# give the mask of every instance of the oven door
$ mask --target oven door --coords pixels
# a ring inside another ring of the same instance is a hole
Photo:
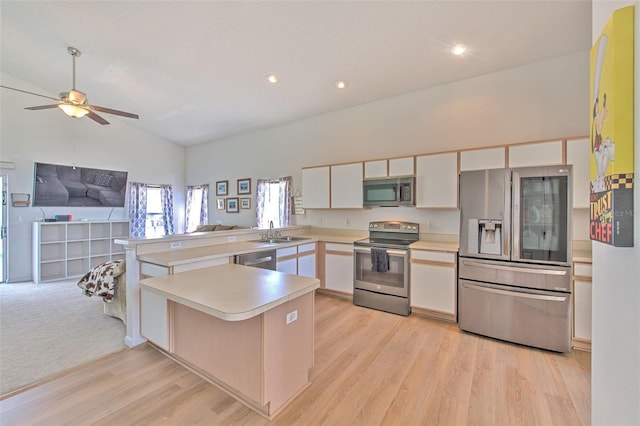
[[[408,257],[408,250],[392,249],[387,249],[386,252],[389,260],[388,267],[386,272],[378,272],[372,270],[371,247],[354,247],[354,288],[403,297],[408,297],[409,278]]]

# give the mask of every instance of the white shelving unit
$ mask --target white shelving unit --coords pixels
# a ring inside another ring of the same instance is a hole
[[[129,221],[71,221],[69,222],[33,222],[33,256],[32,275],[35,283],[52,281],[81,276],[91,268],[101,263],[111,260],[125,259],[124,246],[114,243],[115,238],[127,237],[129,233]]]

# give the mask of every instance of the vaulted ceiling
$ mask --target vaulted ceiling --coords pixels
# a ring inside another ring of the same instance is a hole
[[[586,0],[438,1],[54,1],[0,1],[1,71],[41,90],[44,95],[55,97],[72,88],[72,69],[67,47],[72,45],[83,52],[77,60],[77,89],[87,93],[91,104],[138,113],[139,121],[104,114],[109,121],[122,120],[172,141],[187,146],[469,78],[554,57],[587,51],[591,43],[591,2]],[[24,107],[46,104],[47,100],[23,93]],[[449,50],[456,43],[464,43],[469,48],[465,56],[453,56]],[[62,114],[56,109],[24,112],[30,114]],[[270,73],[278,74],[279,82],[271,85],[265,77]],[[335,85],[336,80],[347,81],[346,89],[338,89]]]

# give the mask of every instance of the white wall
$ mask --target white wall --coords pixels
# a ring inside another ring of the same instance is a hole
[[[0,170],[0,174],[8,175],[8,193],[33,193],[34,161],[65,165],[74,165],[127,171],[129,180],[148,183],[169,184],[174,185],[177,223],[184,222],[184,147],[130,127],[126,122],[126,118],[104,115],[111,124],[103,126],[88,119],[70,119],[57,110],[29,111],[23,107],[47,104],[47,99],[7,90],[0,89],[0,160],[15,163],[15,170]],[[8,219],[9,234],[8,271],[10,281],[31,281],[31,223],[35,220],[59,214],[72,214],[74,219],[84,218],[97,220],[116,219],[126,219],[128,215],[124,208],[26,208],[9,206]],[[44,90],[2,73],[1,78],[2,84],[38,93],[47,94]],[[143,118],[145,111],[137,111]]]
[[[629,5],[635,5],[635,40],[634,125],[634,181],[634,244],[634,248],[616,248],[600,243],[593,243],[592,338],[592,425],[640,425],[640,280],[640,224],[637,218],[640,211],[640,192],[638,182],[640,164],[640,82],[638,78],[640,67],[640,1],[608,1],[594,0],[592,12],[594,44],[614,10]]]
[[[286,124],[186,148],[186,184],[214,183],[218,180],[229,180],[230,196],[236,196],[236,178],[252,178],[252,206],[255,199],[255,178],[273,178],[285,175],[293,176],[295,189],[300,189],[302,167],[484,146],[516,143],[562,137],[587,135],[589,123],[586,105],[588,98],[588,51],[508,70],[300,120]],[[419,210],[409,208],[369,210],[327,211],[309,211],[305,217],[294,217],[297,223],[324,227],[366,230],[369,221],[391,219],[420,222],[422,232],[458,234],[458,211]],[[255,218],[254,209],[228,214],[211,208],[210,223],[253,225]],[[586,211],[581,213],[574,235],[576,239],[588,239]],[[212,189],[209,204],[214,207],[215,193]]]

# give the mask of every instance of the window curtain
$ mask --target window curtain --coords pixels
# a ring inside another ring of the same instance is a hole
[[[186,203],[186,231],[189,232],[195,230],[198,225],[206,225],[208,222],[208,196],[209,184],[204,184],[199,186],[187,186]],[[197,190],[201,190],[202,196],[200,206],[194,206],[194,195]],[[198,219],[198,223],[193,223],[192,214],[196,208],[199,209]]]
[[[161,193],[162,213],[164,225],[164,229],[165,235],[174,235],[174,227],[173,220],[174,222],[173,201],[173,191],[171,185],[161,185]]]
[[[206,225],[208,222],[208,200],[209,184],[201,184],[202,192],[202,196],[200,210],[200,220],[199,225]]]
[[[147,203],[147,185],[142,183],[130,182],[129,187],[129,206],[130,228],[130,237],[145,237]]]
[[[292,177],[288,176],[279,179],[279,219],[280,227],[285,227],[290,225],[291,219],[292,210],[291,193],[291,187]]]
[[[256,186],[256,225],[260,228],[264,227],[263,224],[264,221],[265,207],[266,200],[268,200],[270,185],[270,181],[265,179],[258,179]]]
[[[291,193],[291,185],[292,179],[290,176],[274,180],[258,179],[256,187],[256,225],[261,228],[265,228],[269,219],[265,218],[265,214],[270,210],[268,207],[274,208],[273,204],[277,202],[277,208],[278,214],[277,223],[278,227],[285,227],[290,225],[292,212]],[[275,216],[275,211],[271,210],[271,215]],[[273,217],[274,222],[275,224],[275,217]]]

